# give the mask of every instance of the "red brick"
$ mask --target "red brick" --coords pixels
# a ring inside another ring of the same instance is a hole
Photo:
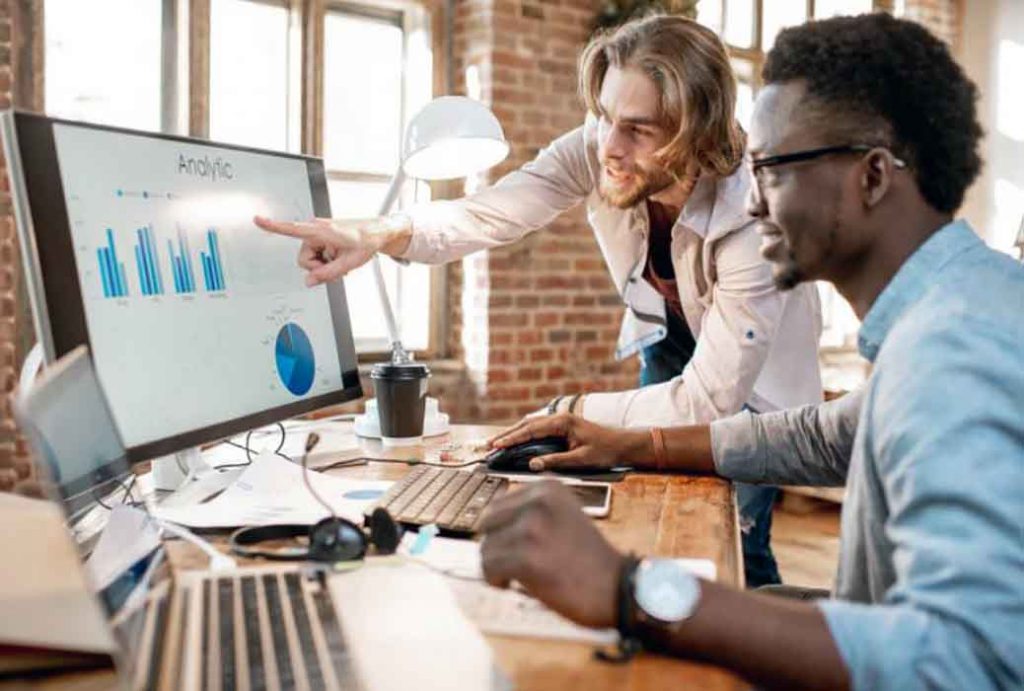
[[[560,324],[562,320],[562,316],[560,313],[552,312],[538,312],[533,315],[534,325],[538,327],[545,327],[554,326]]]
[[[530,355],[529,359],[531,363],[545,362],[550,361],[554,358],[555,354],[553,350],[549,348],[538,348],[530,351]]]

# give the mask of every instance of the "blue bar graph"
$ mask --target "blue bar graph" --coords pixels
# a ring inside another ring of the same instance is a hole
[[[208,292],[224,291],[226,288],[217,232],[213,229],[208,229],[207,234],[208,251],[200,253],[203,269],[205,286]]]
[[[135,249],[136,262],[143,295],[149,296],[160,295],[164,293],[162,276],[158,261],[159,259],[157,250],[153,241],[151,226],[145,226],[136,230],[137,242]]]
[[[184,233],[179,230],[177,253],[171,240],[167,240],[168,254],[171,264],[176,294],[188,294],[196,292],[196,287],[193,267],[188,242]]]
[[[111,298],[126,297],[128,293],[128,287],[125,279],[124,264],[118,260],[112,229],[106,229],[107,246],[97,250],[97,257],[104,297]]]

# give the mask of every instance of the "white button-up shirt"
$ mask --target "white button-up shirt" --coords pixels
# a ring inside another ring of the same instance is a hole
[[[620,427],[700,423],[734,414],[746,404],[761,412],[821,401],[822,392],[817,356],[821,309],[814,285],[807,284],[783,293],[773,286],[770,266],[759,254],[760,239],[745,208],[751,176],[742,165],[726,179],[701,178],[672,228],[671,252],[683,313],[698,345],[682,374],[668,382],[630,391],[587,394],[582,411],[584,418]],[[502,178],[495,185],[460,200],[430,202],[409,209],[414,231],[404,259],[432,263],[448,262],[475,251],[512,243],[550,223],[556,216],[582,202],[612,278],[626,308],[616,352],[620,360],[667,336],[665,301],[642,276],[648,249],[649,230],[646,203],[622,210],[606,202],[597,191],[601,167],[597,154],[596,123],[589,116],[585,124],[552,142],[536,159]]]

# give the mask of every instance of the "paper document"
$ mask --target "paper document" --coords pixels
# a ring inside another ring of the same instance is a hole
[[[234,483],[220,495],[205,503],[182,507],[156,507],[153,513],[160,518],[193,528],[231,528],[246,525],[260,525],[284,523],[312,524],[328,516],[329,512],[311,494],[303,482],[301,466],[269,453],[263,453],[255,458]],[[361,524],[363,511],[383,496],[393,482],[357,480],[330,476],[312,470],[308,472],[309,482],[320,496],[342,517]]]
[[[125,505],[117,505],[112,510],[107,524],[86,563],[86,567],[92,587],[97,592],[105,588],[134,564],[160,546],[160,533],[157,525],[144,511]]]
[[[434,537],[428,542],[424,550],[417,554],[412,552],[417,539],[417,534],[407,532],[403,537],[398,552],[445,575],[461,578],[482,580],[483,576],[479,543],[471,540]]]
[[[581,626],[556,613],[534,598],[514,589],[504,590],[491,587],[483,579],[479,542],[433,537],[421,552],[413,554],[416,535],[406,534],[398,552],[449,577],[448,582],[466,616],[484,632],[490,634],[578,641],[598,645],[612,644],[618,639],[617,631],[610,629],[593,629]],[[706,559],[675,559],[694,575],[714,581],[718,573],[714,562]]]

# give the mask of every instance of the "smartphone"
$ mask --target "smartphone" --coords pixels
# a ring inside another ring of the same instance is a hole
[[[591,517],[600,518],[607,517],[610,511],[611,495],[611,487],[610,483],[588,482],[566,483],[566,485],[573,492],[582,503],[584,512]]]

